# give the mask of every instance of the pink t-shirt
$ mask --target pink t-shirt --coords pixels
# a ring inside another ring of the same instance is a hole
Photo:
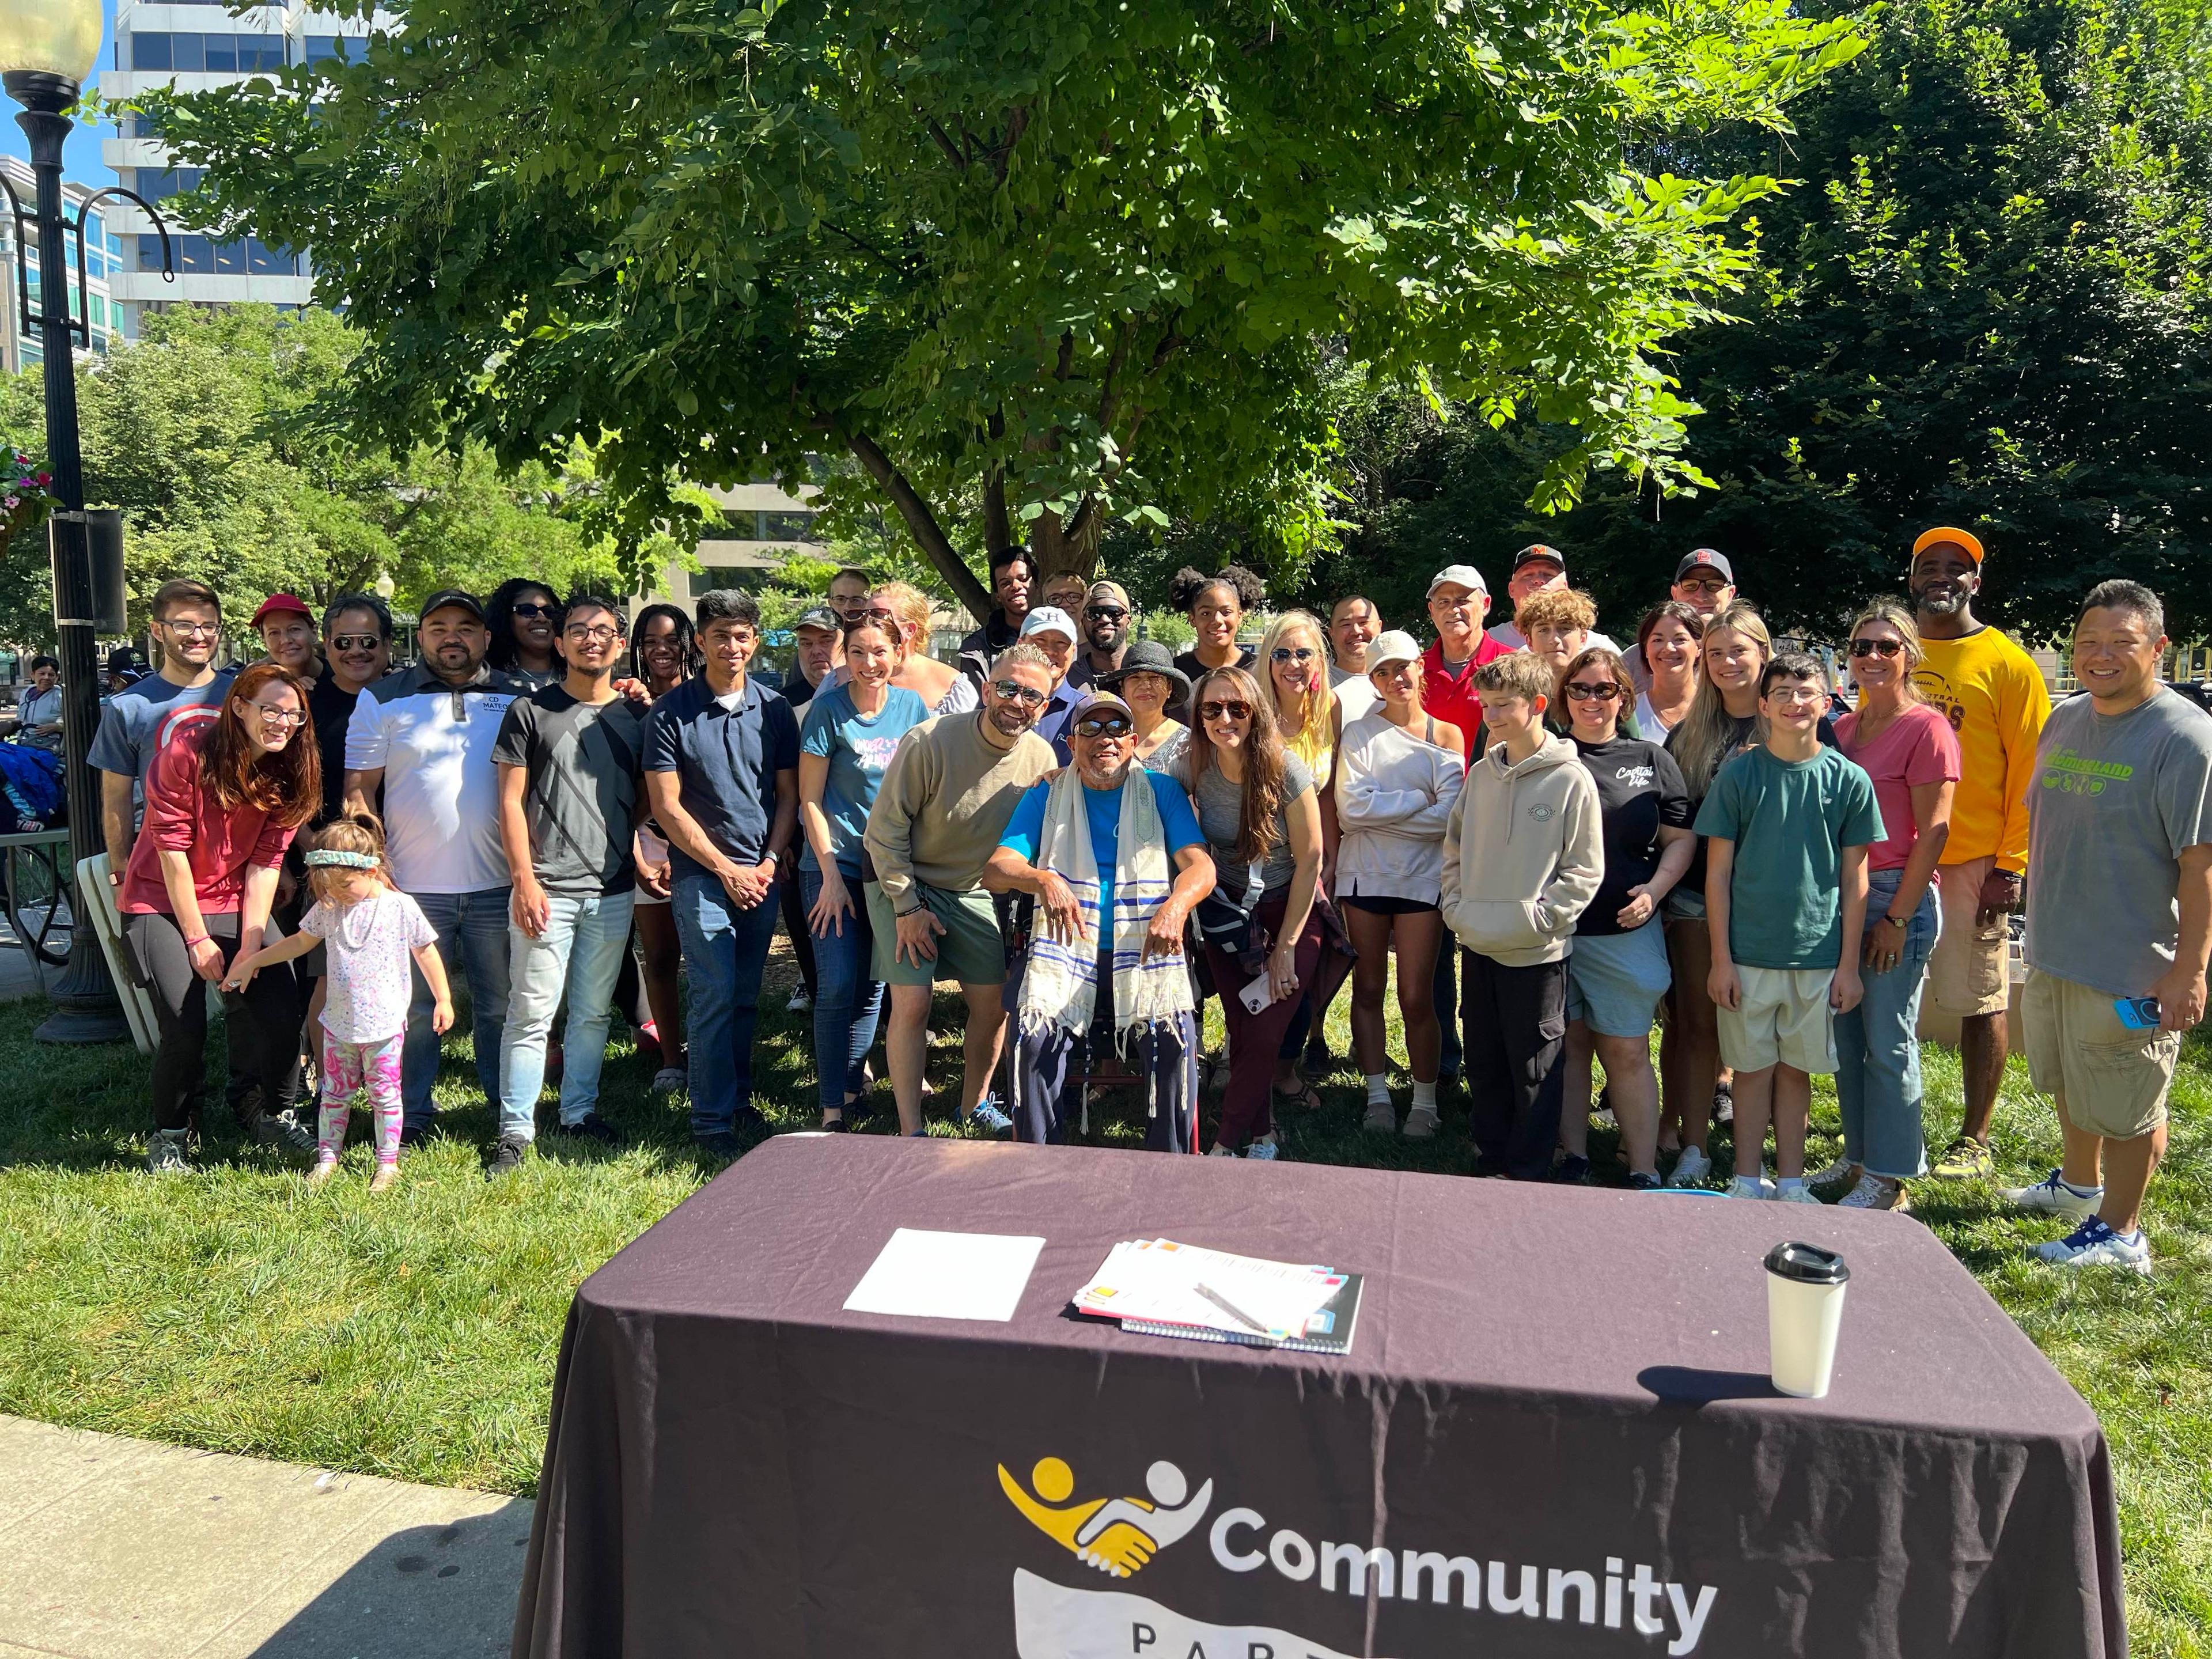
[[[1945,717],[1930,705],[1909,704],[1893,722],[1863,746],[1855,741],[1860,717],[1856,711],[1841,717],[1835,727],[1844,754],[1870,775],[1887,836],[1869,848],[1869,866],[1871,870],[1899,869],[1907,862],[1918,834],[1910,793],[1914,787],[1960,779],[1962,761],[1956,736]]]
[[[332,1036],[344,1042],[371,1043],[385,1041],[405,1030],[412,994],[411,950],[436,943],[436,933],[412,896],[381,887],[373,896],[342,908],[318,901],[301,920],[301,931],[325,940],[327,993],[321,1022]]]

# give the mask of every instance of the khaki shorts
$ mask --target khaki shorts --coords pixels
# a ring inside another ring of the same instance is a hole
[[[2131,1030],[2119,1021],[2112,995],[2032,969],[2022,993],[2021,1021],[2026,1055],[2033,1087],[2055,1098],[2067,1120],[2083,1133],[2125,1140],[2150,1133],[2166,1120],[2168,1093],[2180,1048],[2179,1033]]]
[[[1832,969],[1776,969],[1737,964],[1741,989],[1739,1009],[1717,1008],[1719,1047],[1723,1061],[1734,1070],[1756,1072],[1783,1063],[1809,1074],[1832,1074],[1838,1070],[1829,999],[1833,978]]]
[[[941,922],[945,930],[935,937],[936,960],[919,964],[897,959],[896,920],[892,906],[877,881],[865,883],[865,893],[873,938],[872,972],[876,978],[895,985],[927,985],[947,980],[966,984],[1003,984],[1006,975],[1006,949],[989,894],[979,889],[958,891],[938,889],[916,881],[912,890]]]
[[[1941,931],[1929,964],[1925,994],[1953,1014],[1969,1016],[2003,1012],[2009,1004],[2008,924],[2002,914],[1987,928],[1976,925],[1982,885],[1996,865],[1994,855],[1940,867]]]

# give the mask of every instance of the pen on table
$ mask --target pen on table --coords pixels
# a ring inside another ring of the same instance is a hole
[[[1198,1283],[1194,1285],[1194,1292],[1213,1304],[1250,1329],[1261,1334],[1273,1335],[1273,1329],[1244,1311],[1205,1283]]]

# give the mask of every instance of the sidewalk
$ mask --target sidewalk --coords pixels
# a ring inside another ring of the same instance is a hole
[[[58,1428],[0,1415],[0,1659],[489,1659],[507,1651],[532,1511],[527,1500],[390,1481]]]

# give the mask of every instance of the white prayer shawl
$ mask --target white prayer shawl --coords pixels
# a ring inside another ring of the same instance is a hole
[[[1125,1048],[1128,1037],[1195,1008],[1183,953],[1144,957],[1146,937],[1152,918],[1172,890],[1173,869],[1157,800],[1144,772],[1132,767],[1122,785],[1112,895],[1112,987],[1117,1048]],[[1060,874],[1073,892],[1088,939],[1068,941],[1050,937],[1041,908],[1032,930],[1018,1015],[1021,1031],[1058,1026],[1078,1038],[1088,1030],[1095,1012],[1100,925],[1100,887],[1080,777],[1071,765],[1054,781],[1048,793],[1035,866]]]

